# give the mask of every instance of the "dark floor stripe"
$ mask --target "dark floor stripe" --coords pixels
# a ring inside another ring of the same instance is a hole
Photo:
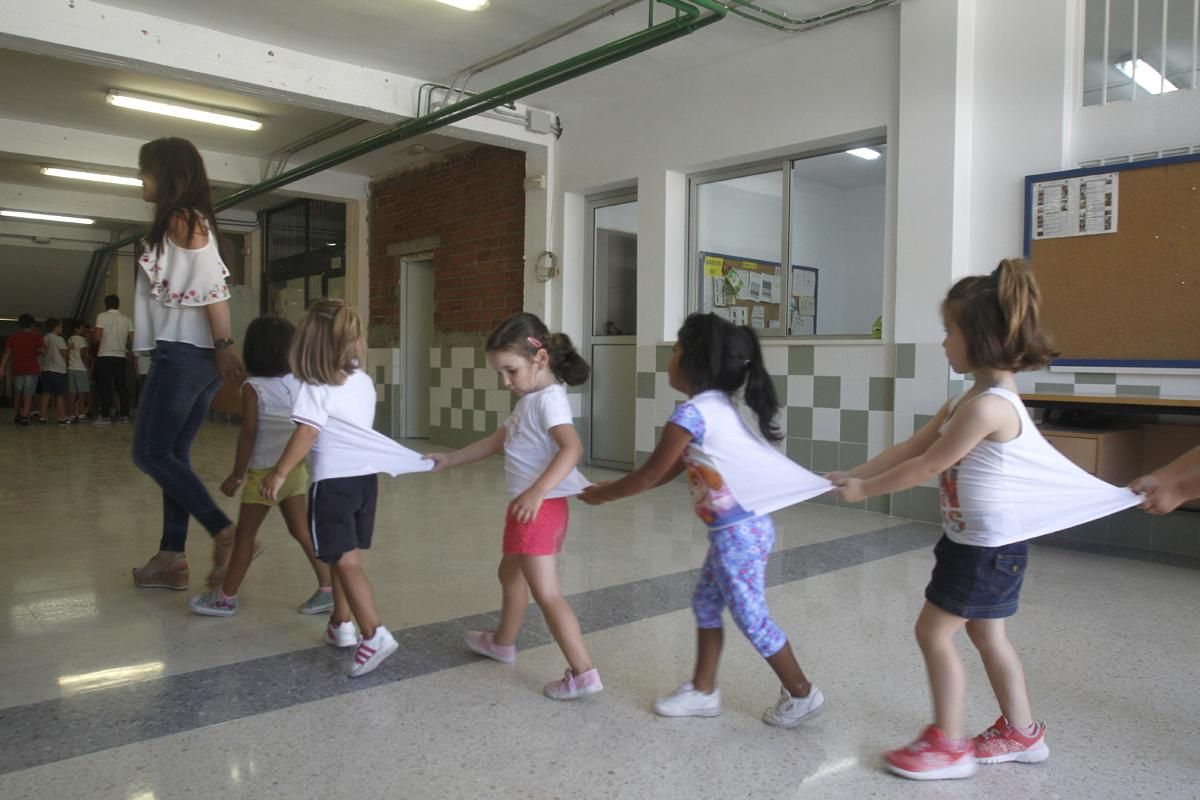
[[[345,676],[351,658],[324,646],[156,679],[71,697],[0,709],[0,774],[273,711],[460,666],[478,660],[461,643],[464,629],[495,627],[498,611],[395,631],[401,649],[373,674],[353,681]],[[787,583],[930,546],[939,533],[933,525],[911,523],[780,551],[772,556],[767,575],[769,586]],[[586,634],[688,608],[699,570],[691,570],[572,595],[570,601]],[[536,607],[532,607],[518,646],[528,648],[552,642]]]

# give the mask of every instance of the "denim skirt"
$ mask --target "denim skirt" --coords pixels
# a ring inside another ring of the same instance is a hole
[[[936,562],[925,595],[927,601],[950,614],[967,619],[1004,618],[1015,614],[1028,560],[1028,543],[1024,541],[993,548],[959,544],[942,535],[934,550]]]

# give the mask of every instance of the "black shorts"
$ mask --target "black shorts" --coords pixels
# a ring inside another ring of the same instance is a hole
[[[372,539],[377,497],[378,475],[365,475],[316,481],[310,486],[308,495],[310,530],[317,560],[331,564],[336,563],[344,553],[357,549],[370,549]]]
[[[45,371],[41,373],[41,386],[40,393],[56,397],[67,394],[67,373],[61,373]]]
[[[1028,543],[1024,541],[993,548],[958,544],[943,535],[934,549],[936,561],[930,581],[925,591],[925,599],[936,607],[961,618],[974,619],[1004,618],[1016,613],[1028,559]]]

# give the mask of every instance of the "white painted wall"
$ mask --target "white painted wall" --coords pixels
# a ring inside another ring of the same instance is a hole
[[[650,75],[641,87],[606,104],[598,104],[564,118],[567,131],[560,141],[560,188],[567,193],[582,195],[636,182],[639,193],[639,345],[671,340],[686,312],[687,240],[687,174],[792,153],[858,134],[884,131],[896,123],[897,101],[894,78],[898,60],[898,9],[888,9],[770,44],[730,60],[659,81]],[[563,249],[572,252],[574,245],[566,236]]]

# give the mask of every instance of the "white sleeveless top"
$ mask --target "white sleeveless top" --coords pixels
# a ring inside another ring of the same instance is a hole
[[[697,394],[676,408],[669,421],[689,432],[693,438],[684,454],[689,486],[697,515],[712,529],[721,528],[798,503],[831,490],[833,484],[790,460],[749,428],[731,397],[718,389]]]
[[[944,535],[959,544],[992,547],[1023,541],[1090,521],[1139,504],[1143,499],[1127,488],[1115,487],[1083,471],[1054,448],[1040,433],[1018,395],[1006,389],[992,386],[978,396],[995,395],[1009,401],[1018,415],[1021,427],[1018,437],[1004,443],[983,439],[955,465],[941,473],[939,481]],[[952,401],[952,415],[963,395]]]
[[[212,226],[208,225],[208,242],[202,247],[194,250],[180,247],[164,236],[162,251],[156,251],[143,242],[135,288],[134,307],[134,351],[153,350],[156,341],[182,342],[209,349],[214,345],[204,306],[227,300],[230,296],[226,282],[229,272],[220,256],[215,236],[211,235]]]
[[[249,464],[250,469],[268,469],[275,466],[295,428],[291,415],[300,381],[290,374],[277,377],[249,377],[243,386],[249,386],[256,393],[258,404],[256,436]]]

